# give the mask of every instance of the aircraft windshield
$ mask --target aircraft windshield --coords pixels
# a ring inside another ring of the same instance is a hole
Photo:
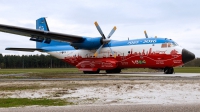
[[[175,42],[173,42],[171,43],[175,46],[177,46],[179,45]]]
[[[161,46],[161,48],[173,47],[178,46],[178,44],[174,42],[166,42],[168,43],[163,43]]]

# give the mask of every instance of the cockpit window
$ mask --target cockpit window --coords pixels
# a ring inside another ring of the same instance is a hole
[[[172,47],[172,44],[170,43],[168,43],[168,47]]]
[[[173,42],[171,43],[175,46],[177,46],[179,45],[175,42]]]
[[[163,43],[161,46],[161,48],[165,48],[170,47],[178,46],[178,44],[174,42],[169,42],[167,43]]]

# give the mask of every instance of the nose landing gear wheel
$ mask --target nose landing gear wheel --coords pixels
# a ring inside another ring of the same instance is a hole
[[[172,67],[167,67],[165,68],[164,69],[164,74],[173,74],[174,72],[174,68]]]

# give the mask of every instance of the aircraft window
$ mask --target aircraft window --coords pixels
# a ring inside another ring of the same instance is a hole
[[[171,47],[178,46],[177,43],[173,42],[169,42],[171,43],[168,43],[168,47]]]
[[[172,44],[170,43],[168,43],[168,47],[172,47]]]
[[[167,43],[163,43],[161,46],[161,48],[166,48],[167,47]]]
[[[161,46],[161,48],[171,47],[178,46],[178,44],[174,42],[165,42],[167,43],[163,43]]]

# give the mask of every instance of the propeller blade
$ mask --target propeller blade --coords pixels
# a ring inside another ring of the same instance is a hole
[[[147,39],[148,37],[148,36],[145,30],[144,33],[146,37]]]
[[[110,38],[113,34],[117,28],[116,27],[115,25],[113,29],[112,29],[110,33],[107,37],[108,38]]]
[[[95,23],[94,23],[97,29],[103,38],[106,39],[105,36],[102,31],[100,27],[96,21]]]
[[[104,44],[102,44],[94,54],[95,57],[97,57]]]
[[[114,54],[114,53],[111,48],[112,47],[109,47],[113,57],[116,58],[116,54]]]

